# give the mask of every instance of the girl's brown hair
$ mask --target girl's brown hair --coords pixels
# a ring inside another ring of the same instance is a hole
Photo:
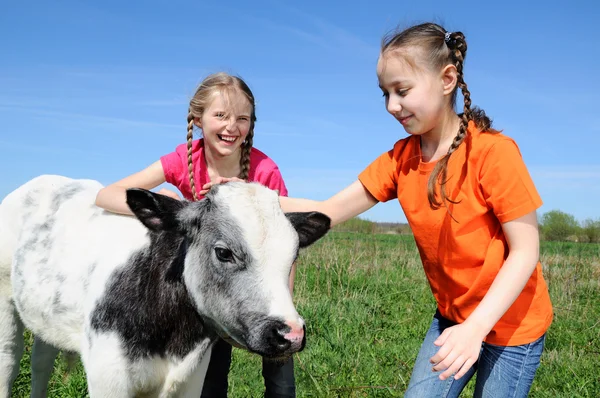
[[[381,55],[393,51],[405,49],[417,49],[416,53],[402,52],[403,57],[410,57],[413,53],[420,57],[419,61],[433,71],[438,71],[450,64],[455,66],[457,71],[457,84],[451,96],[451,105],[454,110],[456,104],[457,88],[461,89],[464,99],[463,113],[458,115],[461,119],[459,129],[446,155],[437,162],[428,181],[428,199],[430,206],[434,209],[438,209],[447,202],[456,203],[447,197],[446,189],[447,175],[447,167],[450,156],[466,138],[468,122],[473,120],[479,130],[495,133],[491,126],[492,122],[482,109],[471,107],[470,93],[464,80],[463,67],[466,56],[467,44],[462,32],[448,32],[442,27],[432,22],[413,26],[403,31],[385,36],[382,41],[381,50]],[[439,181],[440,188],[440,200],[436,194],[436,185]],[[407,59],[414,66],[418,65],[414,59]]]
[[[199,86],[190,102],[187,119],[187,132],[188,168],[190,186],[194,201],[198,199],[194,178],[192,160],[192,149],[194,118],[201,118],[205,110],[209,107],[215,93],[228,94],[234,94],[243,93],[251,104],[251,112],[250,129],[241,148],[240,166],[241,170],[238,178],[245,180],[248,178],[250,163],[250,156],[253,143],[254,126],[256,121],[255,104],[254,96],[246,83],[240,78],[223,72],[219,72],[206,77]]]

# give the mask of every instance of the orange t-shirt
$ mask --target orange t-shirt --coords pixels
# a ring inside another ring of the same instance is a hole
[[[382,202],[398,198],[412,230],[428,280],[442,316],[457,323],[462,323],[482,300],[503,264],[509,252],[501,224],[521,217],[539,208],[542,203],[523,161],[516,143],[505,135],[479,132],[470,122],[467,137],[449,159],[446,187],[449,199],[460,202],[432,210],[427,199],[427,182],[436,162],[425,163],[421,162],[420,137],[411,136],[397,142],[392,150],[381,155],[359,175],[359,180],[376,199]],[[535,270],[521,293],[485,339],[488,343],[505,346],[523,345],[534,341],[545,333],[552,321],[552,305],[539,261]]]

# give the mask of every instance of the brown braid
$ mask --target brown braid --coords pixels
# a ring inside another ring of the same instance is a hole
[[[239,178],[243,180],[247,180],[249,176],[250,166],[250,159],[251,151],[253,146],[254,128],[256,120],[256,109],[254,97],[250,89],[244,81],[240,78],[236,76],[236,80],[241,90],[246,96],[252,106],[250,125],[249,130],[241,149],[240,164],[240,171]]]
[[[460,32],[455,32],[450,35],[450,40],[446,43],[451,52],[451,55],[455,61],[454,64],[457,70],[457,86],[461,89],[464,100],[464,105],[458,132],[453,141],[446,155],[436,164],[428,181],[428,200],[432,209],[437,209],[448,201],[454,204],[456,203],[447,197],[446,185],[447,181],[447,168],[450,156],[460,145],[466,139],[468,123],[471,118],[471,104],[470,93],[464,80],[463,68],[467,47],[464,35]],[[436,184],[439,180],[441,201],[436,198]],[[454,100],[456,91],[455,89]]]
[[[437,24],[427,23],[411,27],[399,33],[388,35],[382,42],[382,53],[412,46],[426,50],[416,53],[423,55],[433,71],[440,70],[450,63],[457,68],[457,88],[460,88],[464,99],[463,113],[459,115],[461,119],[458,132],[453,141],[446,155],[436,163],[428,181],[427,196],[431,208],[436,209],[445,206],[446,202],[458,203],[447,197],[446,184],[448,180],[447,167],[451,154],[455,152],[465,139],[467,135],[467,129],[469,121],[473,120],[480,131],[496,133],[491,127],[492,122],[485,112],[477,107],[471,109],[471,102],[470,93],[464,80],[463,68],[466,55],[467,47],[464,35],[460,32],[451,33],[446,41],[446,30]],[[455,107],[457,91],[455,87],[451,97],[451,107]],[[436,189],[438,182],[440,186],[440,200],[438,200]],[[409,59],[410,65],[418,65],[414,61]],[[400,53],[407,58],[409,53]]]
[[[198,197],[195,185],[194,173],[193,172],[192,153],[192,149],[194,118],[190,110],[189,109],[187,118],[188,126],[187,131],[188,129],[187,138],[187,147],[188,169],[190,186],[194,201],[198,201]]]
[[[241,149],[242,151],[240,159],[240,164],[241,168],[239,178],[243,180],[247,180],[249,175],[250,165],[250,156],[253,144],[253,134],[254,136],[253,128],[251,128],[245,139],[245,143],[243,144]]]

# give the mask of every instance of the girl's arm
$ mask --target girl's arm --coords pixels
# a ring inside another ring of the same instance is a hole
[[[448,369],[439,376],[443,380],[456,372],[455,379],[460,378],[477,361],[482,341],[519,296],[534,271],[539,260],[539,236],[536,213],[535,211],[502,225],[503,231],[506,237],[509,248],[509,254],[487,293],[473,312],[462,324],[446,329],[434,343],[441,347],[431,361],[435,365],[433,369],[437,371]]]
[[[131,188],[136,188],[151,189],[165,182],[164,172],[161,161],[157,161],[143,170],[129,176],[123,179],[105,187],[100,190],[97,195],[95,204],[100,207],[111,212],[128,215],[133,215],[126,202],[126,189]],[[163,189],[159,193],[179,199],[179,196],[174,192]]]
[[[515,301],[522,291],[534,271],[539,260],[539,235],[536,212],[534,211],[518,219],[502,224],[503,229],[509,248],[509,254],[487,293],[481,302],[465,322],[469,322],[480,329],[486,336],[498,321]]]
[[[325,201],[317,201],[285,197],[280,197],[280,203],[284,212],[297,212],[318,211],[327,215],[331,220],[331,226],[339,224],[347,220],[357,216],[371,208],[379,202],[372,196],[359,180],[357,180],[346,188]]]

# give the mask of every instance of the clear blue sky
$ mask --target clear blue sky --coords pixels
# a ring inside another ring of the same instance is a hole
[[[185,141],[187,104],[198,83],[208,74],[222,70],[244,77],[256,95],[258,120],[255,132],[255,146],[277,161],[292,196],[324,199],[355,180],[360,171],[407,133],[385,110],[375,71],[381,37],[392,28],[431,20],[465,33],[469,47],[464,74],[474,102],[493,117],[495,126],[516,139],[544,202],[541,212],[558,209],[574,215],[579,220],[600,217],[600,112],[596,109],[600,103],[600,34],[597,30],[600,2],[534,1],[316,1],[57,1],[4,2],[0,16],[0,198],[34,176],[51,173],[99,180],[106,185],[146,166]],[[396,201],[378,205],[363,216],[376,221],[406,221]]]

